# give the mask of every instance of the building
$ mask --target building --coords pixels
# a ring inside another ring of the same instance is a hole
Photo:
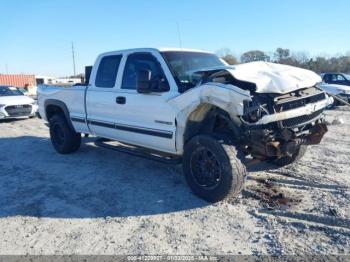
[[[83,78],[79,77],[63,77],[59,78],[47,76],[39,75],[35,75],[13,74],[0,74],[0,85],[7,85],[26,89],[29,95],[36,95],[37,86],[42,85],[52,85],[69,86],[77,84],[83,83]]]
[[[0,85],[7,85],[25,89],[28,93],[30,95],[36,95],[37,88],[35,76],[33,75],[13,74],[0,74]]]
[[[55,79],[54,77],[46,76],[39,75],[35,75],[36,83],[37,86],[42,84],[49,85],[54,83],[54,79]]]
[[[36,86],[36,80],[34,75],[13,74],[12,74],[0,74],[0,85],[8,85],[23,88],[30,86]]]

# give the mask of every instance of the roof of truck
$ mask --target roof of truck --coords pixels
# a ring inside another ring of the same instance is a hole
[[[203,50],[198,49],[194,49],[178,48],[157,48],[155,49],[161,52],[172,51],[177,51],[192,52],[198,52],[207,53],[211,53],[211,52]]]
[[[207,51],[196,49],[177,48],[132,48],[134,49],[130,49],[116,50],[102,53],[101,55],[106,55],[111,53],[120,52],[148,52],[152,51],[165,52],[169,52],[174,51],[174,52],[178,51],[187,52],[195,52],[208,53],[212,53]]]

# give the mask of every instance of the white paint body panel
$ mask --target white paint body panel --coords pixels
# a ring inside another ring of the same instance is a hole
[[[250,82],[255,83],[257,88],[255,92],[262,93],[277,93],[282,94],[294,91],[298,89],[311,87],[322,81],[321,77],[312,71],[286,65],[264,62],[252,62],[235,66],[231,69],[227,70],[237,79]]]
[[[85,119],[85,104],[84,99],[85,87],[81,86],[75,86],[66,88],[54,86],[42,86],[38,88],[38,98],[39,114],[44,120],[48,121],[45,111],[45,100],[49,99],[61,101],[66,105],[69,111],[70,117],[77,117]],[[86,133],[90,132],[86,124],[74,122],[73,125],[77,132]]]

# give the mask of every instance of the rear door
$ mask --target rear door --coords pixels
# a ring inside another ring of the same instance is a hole
[[[110,138],[117,138],[114,127],[114,122],[116,118],[116,99],[115,101],[116,84],[118,80],[118,72],[120,69],[120,65],[123,55],[118,53],[116,54],[106,55],[98,58],[91,74],[92,77],[86,95],[86,108],[88,124],[91,132],[98,136]]]

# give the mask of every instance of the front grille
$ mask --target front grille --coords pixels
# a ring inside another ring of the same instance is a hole
[[[275,106],[275,108],[276,112],[280,112],[289,110],[301,107],[307,105],[305,104],[314,103],[323,100],[326,98],[325,93],[322,92],[312,96],[302,97],[299,99],[294,100],[285,102],[282,101],[284,100],[278,102]]]
[[[315,119],[321,115],[323,111],[323,109],[321,110],[315,111],[315,112],[309,115],[305,115],[288,119],[281,121],[282,126],[285,128],[289,128],[298,126],[303,125]]]
[[[5,107],[5,109],[9,116],[12,117],[28,116],[30,115],[32,110],[32,106],[30,105],[15,105],[13,106],[9,106]]]

